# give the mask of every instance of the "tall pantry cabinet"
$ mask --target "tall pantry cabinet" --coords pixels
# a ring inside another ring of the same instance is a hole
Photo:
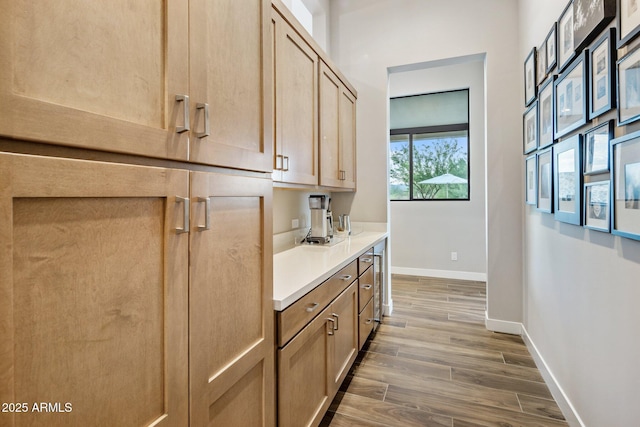
[[[13,404],[0,414],[0,426],[130,426],[275,425],[275,404],[272,290],[272,108],[271,5],[269,1],[202,0],[81,2],[73,0],[47,1],[0,0],[0,169],[0,380],[0,402]],[[33,405],[45,402],[50,412],[37,412]]]

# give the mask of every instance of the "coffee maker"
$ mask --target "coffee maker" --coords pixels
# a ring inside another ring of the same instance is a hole
[[[306,239],[307,243],[322,244],[328,244],[333,236],[333,220],[330,205],[331,200],[328,196],[322,195],[309,195],[309,206],[311,213],[311,228]]]

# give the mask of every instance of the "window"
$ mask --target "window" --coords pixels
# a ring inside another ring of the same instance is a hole
[[[469,135],[468,112],[468,90],[458,91],[391,99],[391,124],[423,124],[422,126],[399,128],[392,128],[390,132],[390,197],[391,201],[414,200],[469,200]]]

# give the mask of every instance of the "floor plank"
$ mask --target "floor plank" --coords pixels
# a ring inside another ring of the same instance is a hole
[[[367,343],[321,423],[323,427],[445,426],[450,427],[566,427],[567,423],[542,378],[521,337],[491,332],[485,329],[486,285],[482,282],[392,275],[394,310],[393,316],[383,318],[382,324]]]

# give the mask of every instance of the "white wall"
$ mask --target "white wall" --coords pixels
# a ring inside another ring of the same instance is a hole
[[[392,272],[397,273],[450,277],[468,279],[486,280],[485,172],[484,55],[476,55],[458,61],[454,64],[440,63],[421,64],[418,69],[393,71],[389,76],[389,96],[393,97],[469,88],[469,121],[470,201],[451,201],[417,202],[399,201],[391,202],[390,213],[390,230],[393,237],[391,248],[391,258]],[[458,261],[451,261],[451,252],[457,252]]]
[[[557,222],[548,214],[540,213],[528,205],[524,210],[524,257],[525,309],[524,324],[527,334],[584,426],[622,427],[640,425],[640,408],[638,394],[640,387],[640,343],[638,336],[640,313],[637,306],[640,299],[640,243],[607,234]],[[519,0],[521,33],[518,57],[521,65],[533,46],[541,44],[553,22],[557,20],[567,2],[554,0]],[[614,118],[616,113],[612,112],[599,120]],[[620,135],[628,130],[618,127],[615,132]],[[524,110],[522,94],[519,110]],[[580,132],[591,127],[587,125]]]
[[[487,257],[488,317],[501,321],[522,322],[522,194],[518,177],[521,172],[521,108],[522,68],[518,53],[517,2],[512,0],[340,0],[331,2],[331,50],[333,59],[358,91],[357,128],[358,151],[357,155],[358,191],[352,198],[352,220],[382,222],[388,221],[387,174],[387,90],[388,68],[403,65],[478,54],[486,54],[485,74],[486,114],[487,228]],[[493,328],[507,323],[491,323]]]

